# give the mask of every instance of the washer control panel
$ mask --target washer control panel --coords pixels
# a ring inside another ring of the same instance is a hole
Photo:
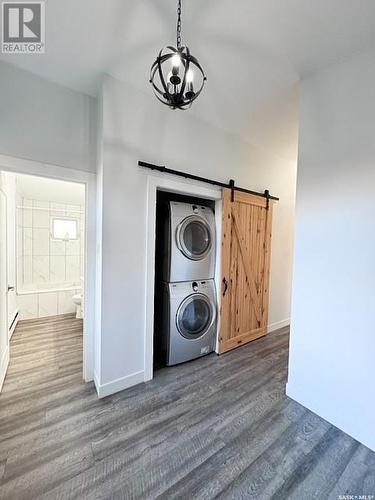
[[[208,285],[207,281],[193,281],[191,284],[191,286],[194,292],[198,292],[199,290],[203,290],[208,288],[209,285]]]
[[[210,293],[211,290],[214,289],[214,280],[203,280],[201,281],[197,281],[181,282],[165,284],[173,292],[174,296],[179,296],[184,297],[182,296],[188,295],[192,293]]]

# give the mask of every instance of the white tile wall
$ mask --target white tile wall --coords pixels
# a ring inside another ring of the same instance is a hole
[[[59,203],[50,202],[50,215],[53,216],[66,216],[66,205]]]
[[[23,272],[21,277],[23,280],[23,285],[32,285],[33,281],[33,257],[31,256],[24,256],[24,257],[17,260],[17,262],[23,264],[23,268],[22,270]],[[20,276],[18,272],[18,274],[18,279]]]
[[[34,209],[33,212],[33,228],[44,228],[49,229],[50,225],[49,211],[45,210],[40,210]]]
[[[80,212],[81,208],[79,205],[66,205],[66,215],[69,217],[77,217],[78,213]]]
[[[65,255],[50,255],[50,281],[54,283],[64,283],[66,276],[66,259]]]
[[[20,211],[22,211],[23,223],[23,227],[32,227],[33,216],[32,218],[33,211],[32,208],[28,209],[29,208],[25,208]]]
[[[23,250],[23,255],[26,256],[32,256],[33,254],[33,229],[31,228],[19,228],[20,232],[21,242]]]
[[[76,284],[80,286],[80,278],[83,274],[84,264],[84,206],[56,203],[17,197],[17,203],[21,208],[17,208],[17,287],[19,292],[30,290],[65,288]],[[72,291],[64,291],[23,295],[18,295],[18,304],[21,319],[38,317],[75,312],[75,307],[72,301],[72,297],[79,289]],[[51,239],[51,218],[57,216],[78,218],[78,239],[67,242]]]
[[[32,227],[32,250],[33,256],[49,256],[50,252],[49,249],[50,237],[50,233],[49,229]]]
[[[65,241],[57,240],[50,239],[50,255],[53,256],[65,256],[66,254],[66,243]]]
[[[79,281],[80,271],[80,259],[79,255],[77,256],[67,255],[66,258],[66,280],[72,282],[76,281],[77,276]]]
[[[33,255],[32,259],[33,271],[33,283],[36,285],[41,284],[45,284],[50,282],[50,271],[49,273],[50,265],[50,259],[49,255]]]
[[[81,251],[81,247],[80,242],[81,238],[76,239],[78,240],[73,240],[66,242],[66,255],[69,256],[78,256],[78,258],[79,258]]]

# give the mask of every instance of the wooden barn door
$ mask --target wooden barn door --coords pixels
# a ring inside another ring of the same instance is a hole
[[[224,189],[223,196],[222,276],[221,323],[219,339],[219,352],[223,353],[267,334],[269,291],[270,257],[272,217],[272,201],[262,197],[236,191],[232,202],[230,189]]]

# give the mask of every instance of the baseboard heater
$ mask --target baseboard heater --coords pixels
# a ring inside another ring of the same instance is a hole
[[[18,321],[19,317],[19,311],[17,311],[9,328],[9,338],[11,337],[14,331]]]

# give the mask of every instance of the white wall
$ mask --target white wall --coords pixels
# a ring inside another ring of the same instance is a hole
[[[375,96],[375,51],[357,57],[318,73],[303,81],[301,88],[299,159],[297,194],[297,211],[292,326],[289,373],[287,394],[374,450],[375,395],[374,372],[375,346],[375,230],[375,142],[374,138]]]
[[[32,74],[0,61],[0,153],[7,155],[49,163],[71,168],[88,171],[95,171],[95,99],[50,82]]]
[[[95,302],[95,259],[96,221],[94,216],[96,200],[96,185],[97,101],[91,97],[75,92],[0,61],[0,168],[16,173],[29,174],[86,183],[87,260],[85,273],[86,281],[84,336],[84,377],[86,381],[92,380],[94,375],[94,358]]]
[[[288,321],[289,317],[296,160],[282,159],[270,144],[269,151],[258,148],[195,118],[188,112],[172,111],[157,102],[151,93],[143,94],[110,77],[105,77],[103,87],[103,190],[102,231],[103,235],[102,258],[102,308],[101,369],[96,383],[100,385],[111,384],[118,389],[137,379],[144,370],[145,286],[146,247],[146,198],[148,171],[140,169],[136,164],[140,159],[224,181],[234,178],[237,184],[256,190],[270,189],[271,193],[281,197],[275,211],[272,268],[270,322],[276,326]]]
[[[96,168],[97,172],[96,179],[96,236],[95,255],[96,259],[95,276],[95,322],[94,363],[94,371],[93,376],[97,390],[99,390],[101,384],[102,334],[102,319],[101,315],[102,307],[102,262],[103,258],[102,249],[102,238],[103,232],[102,228],[103,210],[103,119],[103,97],[102,92],[97,101],[97,152],[96,157],[97,163]]]

